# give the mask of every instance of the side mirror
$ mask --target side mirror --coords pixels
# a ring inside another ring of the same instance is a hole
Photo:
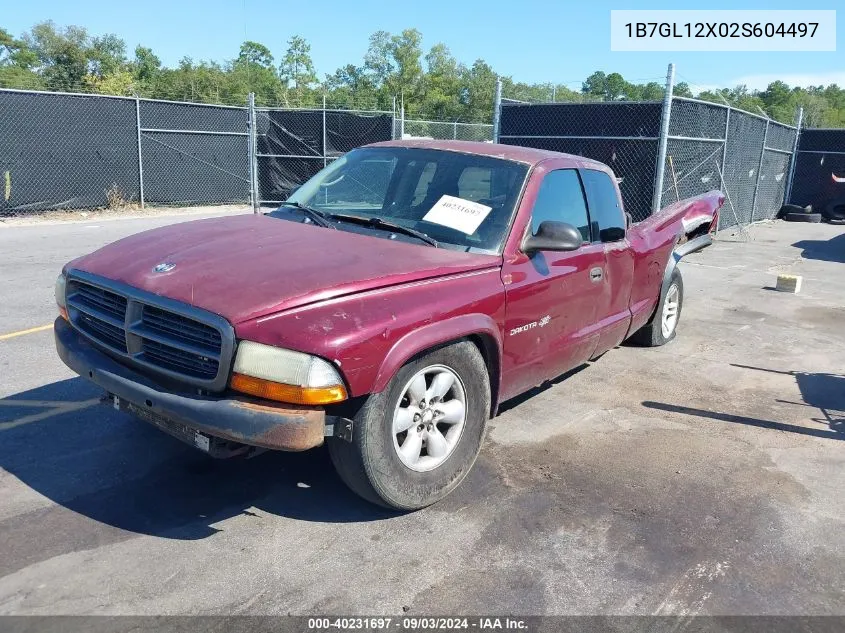
[[[289,190],[288,197],[289,197],[295,193],[296,191],[300,189],[302,185],[301,184],[297,184],[292,186]]]
[[[555,221],[544,221],[539,226],[536,234],[528,236],[523,243],[522,250],[527,253],[543,250],[554,251],[573,251],[581,247],[583,238],[579,230],[571,224]]]

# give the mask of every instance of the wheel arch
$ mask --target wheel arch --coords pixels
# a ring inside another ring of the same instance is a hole
[[[481,354],[487,368],[491,391],[491,418],[498,408],[498,398],[500,391],[502,346],[500,330],[491,316],[483,314],[471,314],[456,317],[427,325],[407,333],[395,343],[384,357],[373,384],[371,392],[375,393],[383,391],[402,366],[420,355],[442,347],[462,341],[467,341],[475,345]]]
[[[660,289],[657,302],[649,318],[642,327],[644,328],[650,326],[658,315],[667,293],[672,279],[673,274],[677,267],[678,263],[683,257],[675,250],[679,241],[681,236],[679,235],[674,242],[672,251],[670,251],[667,263],[663,273]],[[636,332],[630,331],[626,334],[626,338],[631,336]]]

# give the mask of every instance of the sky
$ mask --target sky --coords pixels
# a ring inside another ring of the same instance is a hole
[[[449,0],[397,2],[366,0],[275,1],[265,0],[148,0],[122,3],[111,0],[37,0],[33,2],[9,2],[0,14],[0,26],[17,36],[38,22],[50,19],[60,25],[73,24],[86,27],[92,35],[115,33],[126,41],[130,53],[138,43],[152,48],[165,65],[173,66],[185,55],[197,60],[225,61],[234,57],[245,38],[265,44],[279,61],[292,34],[307,38],[319,78],[348,63],[362,64],[370,34],[380,29],[395,33],[407,28],[417,28],[423,35],[424,51],[439,42],[445,43],[460,62],[470,64],[481,57],[497,72],[528,83],[555,82],[579,90],[581,81],[594,71],[618,72],[631,82],[665,81],[667,63],[675,62],[677,81],[686,81],[695,90],[743,84],[759,90],[778,78],[792,85],[845,84],[845,9],[837,14],[837,52],[769,53],[690,52],[654,53],[610,52],[609,23],[610,9],[797,9],[805,5],[792,1],[698,2],[685,3],[653,1],[649,3],[557,0]],[[835,9],[839,3],[825,0],[804,8]]]

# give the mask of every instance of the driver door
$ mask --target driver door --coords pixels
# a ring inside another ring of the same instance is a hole
[[[585,243],[574,252],[536,251],[530,254],[520,253],[513,260],[504,262],[503,275],[507,302],[504,339],[505,366],[509,369],[507,396],[522,392],[563,373],[589,360],[596,348],[599,334],[596,324],[596,306],[601,304],[606,290],[604,279],[605,253],[602,243],[592,243],[588,210],[579,173],[574,169],[559,169],[548,172],[541,183],[532,210],[530,231],[535,233],[541,222],[551,220],[572,224],[580,230]]]

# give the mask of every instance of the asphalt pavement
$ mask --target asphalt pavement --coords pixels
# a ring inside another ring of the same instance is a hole
[[[63,263],[114,240],[185,216],[0,227],[0,614],[685,614],[845,614],[845,378],[842,371],[845,354],[845,231],[842,227],[776,222],[753,227],[747,242],[729,234],[682,264],[686,294],[677,340],[658,350],[623,346],[560,379],[505,404],[490,433],[474,470],[453,495],[424,511],[402,514],[375,508],[344,489],[322,449],[300,454],[266,453],[250,460],[219,462],[99,402],[99,391],[64,367],[55,354],[49,323],[56,317],[52,284]],[[804,275],[803,289],[797,296],[772,290],[778,271]]]

